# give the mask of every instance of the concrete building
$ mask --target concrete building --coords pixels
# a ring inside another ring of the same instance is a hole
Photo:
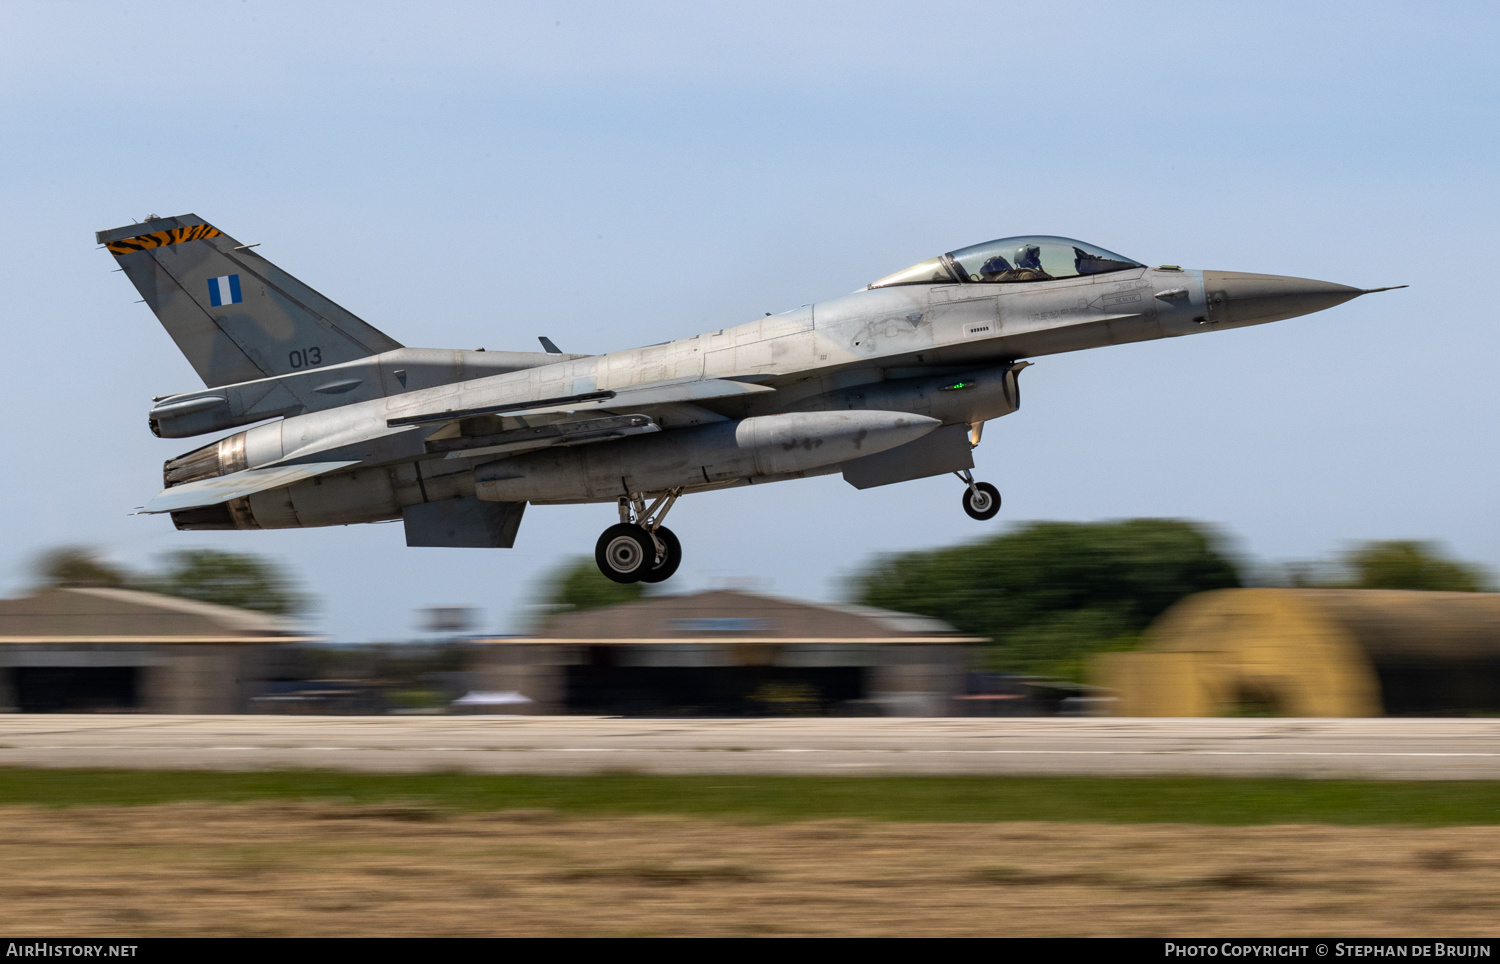
[[[1197,594],[1171,607],[1148,628],[1142,650],[1096,657],[1094,679],[1117,694],[1117,716],[1216,716],[1248,713],[1303,717],[1364,717],[1386,715],[1455,715],[1500,713],[1500,594],[1363,590],[1234,589]]]
[[[940,620],[870,608],[810,603],[746,592],[728,590],[649,598],[642,601],[551,617],[534,636],[479,639],[474,667],[483,691],[520,693],[533,701],[526,712],[639,715],[816,715],[827,714],[935,716],[958,715],[972,648],[987,641],[962,635]]]
[[[47,590],[25,598],[0,600],[0,709],[25,712],[65,712],[244,713],[257,681],[266,678],[265,666],[279,644],[309,641],[281,618],[240,609],[121,589],[80,588]]]

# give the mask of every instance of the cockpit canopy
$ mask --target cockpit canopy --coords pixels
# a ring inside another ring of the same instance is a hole
[[[1093,245],[1067,238],[1048,236],[1023,236],[1000,239],[963,248],[920,263],[874,282],[869,288],[916,284],[1005,283],[1044,281],[1106,273],[1142,267],[1143,265]]]

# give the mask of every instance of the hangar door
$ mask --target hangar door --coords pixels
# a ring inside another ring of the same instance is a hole
[[[861,701],[868,697],[867,668],[857,665],[775,666],[770,658],[748,659],[731,646],[638,647],[588,646],[580,663],[566,667],[565,704],[568,712],[619,715],[692,715],[715,716],[806,715],[842,715],[857,712]]]
[[[85,667],[36,667],[13,667],[11,681],[17,709],[22,712],[94,712],[140,709],[142,692],[141,679],[143,668],[135,666]]]

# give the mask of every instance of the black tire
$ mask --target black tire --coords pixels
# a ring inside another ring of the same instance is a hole
[[[662,557],[654,560],[652,566],[639,577],[642,583],[659,583],[668,579],[677,571],[682,559],[682,550],[680,542],[673,532],[665,527],[658,527],[655,534],[665,546],[666,554]]]
[[[986,482],[978,482],[971,488],[966,488],[963,494],[963,510],[972,518],[983,521],[993,518],[1001,509],[1001,496],[994,486]]]
[[[601,535],[596,545],[596,565],[606,578],[619,583],[632,583],[640,580],[643,573],[649,570],[655,560],[655,547],[649,535],[638,525],[622,523],[608,527]]]

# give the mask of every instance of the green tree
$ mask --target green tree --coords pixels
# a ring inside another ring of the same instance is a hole
[[[63,546],[45,552],[36,559],[32,567],[33,581],[38,588],[88,587],[125,587],[131,580],[128,572],[104,560],[95,548],[84,546]]]
[[[965,632],[994,639],[993,666],[998,669],[1079,676],[1085,656],[1093,652],[1131,647],[1148,622],[1182,597],[1198,592],[1241,585],[1239,572],[1213,532],[1200,524],[1179,520],[1141,519],[1107,523],[1034,523],[978,543],[883,557],[853,579],[856,598],[867,605],[934,616]]]
[[[643,597],[645,586],[639,583],[621,584],[607,579],[598,569],[592,559],[577,557],[565,563],[551,573],[544,582],[539,598],[545,613],[585,610],[638,600]]]
[[[1490,575],[1481,567],[1450,558],[1437,543],[1413,541],[1371,541],[1359,545],[1343,554],[1341,561],[1352,577],[1344,585],[1356,588],[1472,592],[1487,591],[1491,585]]]
[[[142,580],[136,587],[147,591],[278,615],[292,614],[306,610],[311,600],[299,590],[295,577],[285,569],[258,556],[207,549],[189,549],[170,553],[160,573]]]

